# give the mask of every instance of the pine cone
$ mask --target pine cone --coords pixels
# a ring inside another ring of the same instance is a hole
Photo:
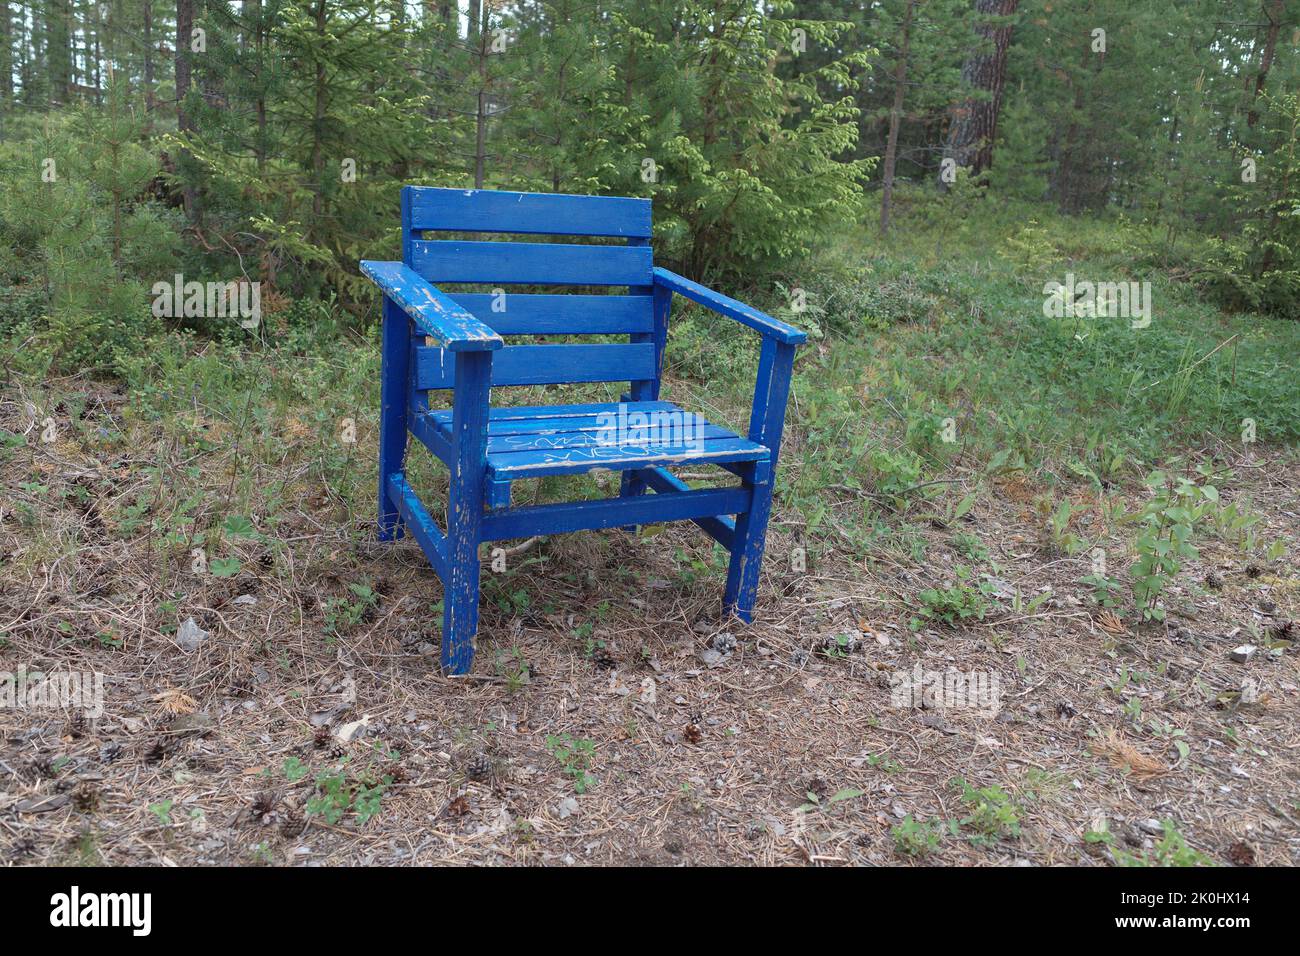
[[[77,712],[72,715],[68,721],[66,729],[66,735],[74,739],[78,739],[85,735],[88,728],[88,721],[84,714]]]
[[[254,798],[252,805],[252,811],[256,820],[264,824],[270,822],[267,818],[270,816],[279,801],[279,794],[274,791],[263,791]]]
[[[485,779],[491,773],[492,765],[490,758],[483,752],[477,752],[469,761],[466,768],[466,773],[471,779],[478,780]]]
[[[329,746],[331,742],[332,735],[328,727],[322,726],[315,729],[313,736],[313,746],[317,749],[323,749]]]
[[[294,838],[300,835],[306,828],[307,821],[303,814],[294,809],[286,809],[280,825],[280,831],[286,838]]]
[[[99,794],[93,785],[88,782],[82,782],[73,793],[72,802],[75,810],[84,813],[91,813],[98,809],[99,803]]]
[[[158,763],[168,757],[175,747],[176,741],[163,737],[159,737],[150,742],[144,749],[144,762],[149,763]]]

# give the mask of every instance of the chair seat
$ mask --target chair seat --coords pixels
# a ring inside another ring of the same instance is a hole
[[[493,481],[508,481],[530,477],[583,473],[598,469],[627,470],[654,465],[668,466],[710,463],[718,464],[757,461],[770,458],[769,448],[739,436],[667,401],[490,408],[487,435],[487,469]],[[427,413],[439,434],[450,442],[452,411],[447,409]]]

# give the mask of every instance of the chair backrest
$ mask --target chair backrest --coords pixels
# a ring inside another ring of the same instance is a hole
[[[493,354],[493,386],[585,382],[650,381],[657,378],[654,301],[652,296],[651,205],[648,199],[468,190],[406,186],[401,195],[404,263],[431,283],[486,286],[486,291],[447,291],[451,298],[501,335],[629,335],[626,343],[594,344],[508,345]],[[419,346],[415,358],[415,388],[449,388],[454,380],[454,354],[433,347]],[[624,240],[619,244],[585,242],[481,241],[423,238],[426,232],[519,234]],[[514,285],[602,286],[626,288],[626,294],[547,294],[510,292]]]

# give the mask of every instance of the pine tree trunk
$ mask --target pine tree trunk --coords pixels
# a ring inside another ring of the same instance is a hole
[[[246,0],[246,14],[251,12],[255,21],[252,38],[258,79],[257,94],[255,99],[256,137],[254,145],[254,152],[259,174],[264,171],[266,159],[267,135],[267,108],[264,86],[266,27],[262,17],[262,7],[261,0]]]
[[[322,136],[326,111],[326,72],[324,60],[318,59],[316,64],[314,90],[314,105],[311,159],[314,182],[313,211],[315,217],[319,218],[323,211],[323,196],[324,160]],[[327,32],[326,0],[317,0],[314,16],[317,32],[323,38]]]
[[[11,12],[8,0],[0,0],[0,113],[7,112],[13,96],[12,71],[13,73],[12,48]]]
[[[150,129],[154,107],[154,68],[152,32],[152,0],[142,0],[143,8],[143,76],[146,116],[146,132]]]
[[[481,16],[482,0],[469,0],[467,17],[468,21],[468,33],[467,37],[471,47],[475,47],[480,31],[480,20]]]
[[[476,144],[475,155],[474,188],[480,189],[484,188],[486,155],[485,150],[487,118],[486,106],[488,77],[487,72],[487,64],[488,52],[486,24],[480,24],[478,19],[482,11],[479,0],[471,0],[469,29],[471,40],[475,45],[478,61],[479,84],[476,107]]]
[[[904,102],[907,67],[910,45],[911,26],[915,0],[907,0],[902,26],[902,33],[897,63],[894,73],[894,91],[888,136],[883,167],[880,231],[882,235],[887,234],[890,222],[898,139]]]
[[[1264,46],[1261,54],[1259,66],[1255,76],[1254,90],[1247,118],[1247,126],[1253,128],[1257,123],[1260,115],[1256,105],[1258,98],[1262,92],[1275,55],[1277,41],[1283,17],[1284,0],[1272,0],[1271,4],[1265,8],[1265,14],[1269,21]]]
[[[177,127],[182,135],[194,129],[192,121],[185,109],[185,101],[191,87],[191,48],[193,24],[193,0],[176,0],[176,37],[174,57]],[[186,214],[192,223],[197,216],[197,194],[193,185],[187,184],[183,190],[183,200]]]
[[[72,77],[71,24],[70,0],[47,0],[46,49],[46,60],[50,85],[49,94],[51,105],[58,106],[69,102]]]
[[[983,95],[967,98],[949,109],[950,119],[944,157],[953,159],[959,167],[970,169],[972,175],[977,175],[991,166],[998,119],[1005,80],[1007,58],[1013,27],[1006,19],[1017,11],[1019,0],[974,0],[977,43],[966,55],[962,69],[963,88],[978,90]],[[995,23],[992,18],[1003,18]]]
[[[104,86],[102,72],[102,65],[104,45],[101,38],[105,34],[100,5],[90,7],[94,12],[93,24],[94,28],[93,53],[93,60],[88,66],[88,71],[91,75],[95,92],[96,106],[102,106]],[[87,43],[87,56],[91,55],[90,45]],[[91,24],[87,22],[88,30]]]
[[[205,105],[223,110],[227,105],[225,96],[224,77],[221,71],[210,67],[210,62],[205,56],[204,61],[205,68],[199,71],[202,92]],[[211,6],[225,6],[225,0],[199,0],[201,13],[207,14],[202,24],[211,31],[215,23],[220,22],[218,17],[211,16]],[[209,42],[214,41],[215,35],[209,35]]]

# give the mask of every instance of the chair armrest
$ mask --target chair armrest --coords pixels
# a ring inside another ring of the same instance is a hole
[[[801,330],[771,317],[745,304],[657,266],[653,271],[654,284],[670,290],[707,307],[717,313],[731,318],[779,342],[790,345],[801,345],[807,340],[807,334]]]
[[[496,332],[401,262],[365,261],[360,262],[361,271],[366,275],[413,320],[423,334],[432,338],[442,347],[454,351],[496,350],[503,347],[504,341]]]

